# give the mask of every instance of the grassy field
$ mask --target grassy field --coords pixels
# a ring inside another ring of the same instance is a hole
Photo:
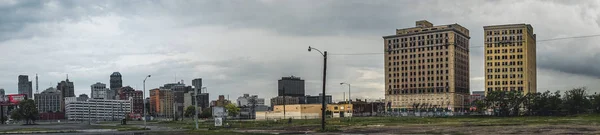
[[[424,117],[367,117],[341,118],[331,118],[326,120],[327,126],[338,127],[338,128],[352,126],[371,126],[375,125],[382,126],[395,126],[418,125],[452,126],[495,126],[518,125],[599,125],[600,119],[600,115],[582,115],[578,116],[554,117],[529,116],[517,117],[448,117],[444,118]],[[202,129],[248,129],[271,130],[287,129],[291,127],[294,128],[309,129],[313,128],[317,130],[320,126],[320,119],[309,119],[305,120],[294,120],[290,123],[286,120],[250,121],[238,121],[232,120],[224,122],[229,124],[231,128],[215,128],[212,122],[202,122],[198,125]],[[194,129],[195,125],[193,121],[178,121],[174,122],[171,121],[167,122],[158,122],[171,127],[175,127],[185,129]]]

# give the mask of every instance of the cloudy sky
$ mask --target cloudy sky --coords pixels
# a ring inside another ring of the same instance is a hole
[[[90,93],[90,85],[96,82],[108,83],[110,74],[115,71],[121,72],[125,84],[140,90],[145,75],[152,74],[147,83],[146,89],[155,88],[163,84],[184,80],[188,84],[195,78],[202,77],[213,99],[218,95],[229,95],[232,100],[244,93],[255,94],[268,99],[276,95],[277,80],[284,76],[296,75],[306,80],[306,93],[313,95],[321,92],[322,57],[316,52],[307,52],[307,47],[311,46],[330,52],[327,91],[334,95],[334,100],[340,100],[347,87],[339,86],[340,81],[352,83],[352,98],[380,99],[384,97],[383,54],[363,55],[340,55],[359,53],[383,53],[382,36],[394,34],[396,28],[413,27],[416,20],[428,20],[436,25],[457,23],[470,29],[470,46],[482,46],[483,26],[512,23],[527,23],[532,25],[539,40],[600,34],[600,1],[547,1],[527,0],[486,1],[474,0],[452,1],[441,0],[399,1],[376,0],[372,1],[334,0],[296,1],[289,0],[235,1],[174,0],[56,1],[0,0],[0,88],[6,89],[7,93],[17,93],[17,75],[30,75],[31,80],[38,73],[40,91],[53,86],[68,75],[75,84],[75,94]],[[553,90],[562,90],[575,87],[586,86],[594,92],[600,91],[600,37],[583,38],[538,42],[538,91]],[[483,90],[483,48],[471,48],[471,90]]]

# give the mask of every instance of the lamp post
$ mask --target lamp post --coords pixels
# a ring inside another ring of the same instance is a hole
[[[146,109],[145,105],[146,105],[144,102],[143,112],[144,125],[144,129],[146,129]],[[145,102],[145,83],[147,79],[147,78],[151,77],[151,75],[147,75],[143,81],[143,94],[144,100]]]
[[[325,130],[325,124],[326,106],[326,100],[325,102],[326,96],[326,81],[327,57],[327,51],[322,52],[319,50],[315,48],[313,48],[309,46],[308,50],[309,52],[314,49],[315,50],[319,52],[323,57],[323,65],[324,63],[323,72],[323,79],[322,99],[322,109],[321,126],[322,130]]]
[[[345,85],[343,84],[348,85],[348,92],[349,92],[348,96],[348,100],[351,105],[351,84],[343,82],[339,84],[341,85]]]
[[[351,106],[352,105],[351,100],[351,84],[343,82],[341,83],[340,84],[340,85],[344,85],[344,84],[348,85],[348,93],[349,91],[348,98],[348,102]],[[353,105],[350,109],[350,110],[353,116],[353,114],[354,107]],[[351,120],[351,117],[350,118]]]
[[[198,89],[202,89],[200,88],[195,88],[195,96],[193,100],[194,100],[194,103],[196,103],[195,106],[195,120],[194,118],[195,122],[196,130],[198,130],[199,129],[198,124],[198,98],[199,92],[198,94]]]

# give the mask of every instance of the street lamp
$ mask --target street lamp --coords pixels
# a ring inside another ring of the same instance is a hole
[[[146,105],[144,102],[143,112],[144,125],[144,129],[146,129],[146,110],[144,109],[146,109],[145,105]],[[147,78],[151,77],[151,75],[147,75],[143,81],[143,96],[141,97],[144,97],[144,101],[145,101],[145,83],[147,79]]]
[[[319,50],[315,48],[313,48],[309,46],[308,50],[310,53],[313,49],[317,51],[322,55],[324,60],[323,63],[324,64],[323,73],[322,96],[322,113],[321,124],[322,130],[325,130],[325,124],[326,106],[326,100],[325,102],[326,96],[326,81],[327,57],[327,51],[322,52]]]
[[[351,102],[351,84],[343,82],[339,84],[341,85],[345,85],[343,84],[348,85],[348,89],[349,93],[348,100],[350,104]]]
[[[353,116],[353,114],[354,106],[352,106],[351,101],[351,84],[343,82],[341,83],[340,84],[340,85],[344,85],[344,84],[348,85],[348,92],[349,90],[348,98],[348,102],[352,107],[351,106],[350,110]],[[350,118],[351,120],[351,117]]]

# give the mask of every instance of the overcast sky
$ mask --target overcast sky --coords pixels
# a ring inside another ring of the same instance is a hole
[[[384,97],[383,55],[334,55],[352,53],[383,53],[383,36],[392,35],[397,28],[413,27],[416,20],[428,20],[436,25],[457,23],[470,29],[470,46],[482,46],[483,26],[512,23],[527,23],[532,25],[538,40],[600,34],[600,1],[554,1],[520,0],[490,1],[472,0],[450,1],[444,0],[394,1],[376,0],[371,1],[335,0],[294,1],[288,0],[237,1],[221,0],[216,1],[192,0],[188,1],[170,0],[58,1],[0,0],[0,88],[6,89],[7,93],[17,93],[17,75],[30,75],[31,80],[39,73],[39,91],[55,86],[68,75],[70,80],[74,82],[76,94],[90,94],[90,85],[96,82],[108,83],[111,72],[119,71],[123,76],[124,84],[141,90],[144,76],[151,74],[145,89],[157,88],[163,84],[184,80],[186,84],[191,84],[191,79],[202,77],[213,100],[218,95],[229,95],[232,100],[245,93],[256,94],[267,99],[277,95],[277,80],[284,76],[299,76],[306,80],[306,94],[315,95],[321,91],[322,57],[316,52],[306,52],[309,45],[329,52],[327,84],[328,94],[334,94],[334,100],[341,100],[348,87],[338,85],[342,82],[352,83],[352,97],[376,99]],[[557,90],[586,86],[593,92],[600,91],[600,37],[585,38],[538,42],[538,91]],[[470,49],[471,90],[484,90],[483,47]]]

